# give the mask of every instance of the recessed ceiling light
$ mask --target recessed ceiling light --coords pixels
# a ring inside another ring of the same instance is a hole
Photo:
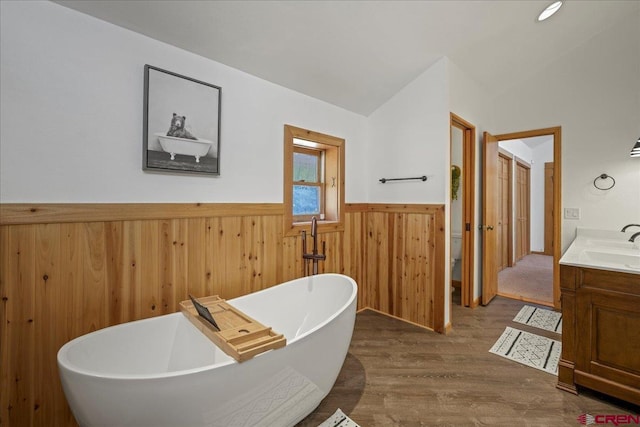
[[[545,9],[546,10],[542,11],[538,17],[538,21],[542,21],[548,18],[558,11],[562,5],[562,1],[556,1]]]

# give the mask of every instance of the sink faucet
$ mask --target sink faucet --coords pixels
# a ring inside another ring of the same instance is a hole
[[[640,232],[637,232],[635,233],[630,237],[628,241],[630,242],[634,242],[635,244],[635,240],[639,235],[640,237]]]
[[[640,224],[629,224],[625,226],[624,226],[621,231],[621,232],[625,232],[628,228],[633,227],[640,227]]]
[[[322,254],[318,253],[317,244],[317,221],[315,216],[313,216],[311,224],[311,236],[313,239],[313,248],[311,253],[306,253],[306,231],[302,231],[302,249],[303,253],[302,256],[305,262],[304,269],[305,275],[308,275],[308,265],[310,259],[313,264],[312,274],[315,275],[318,273],[318,260],[326,260],[325,247],[325,241],[322,242]]]

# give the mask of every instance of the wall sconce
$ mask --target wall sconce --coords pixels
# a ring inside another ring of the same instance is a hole
[[[635,144],[630,153],[630,156],[633,157],[640,157],[640,139],[639,137]]]

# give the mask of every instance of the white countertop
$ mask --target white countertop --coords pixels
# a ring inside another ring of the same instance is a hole
[[[628,241],[633,233],[631,229],[625,233],[618,231],[577,228],[576,237],[560,260],[559,264],[636,274],[640,275],[640,236],[636,238],[635,244]],[[636,227],[633,232],[639,231]]]

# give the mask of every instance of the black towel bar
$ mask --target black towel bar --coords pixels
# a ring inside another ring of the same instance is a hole
[[[383,184],[389,181],[393,181],[410,180],[416,180],[427,181],[427,176],[423,176],[419,177],[399,178],[392,178],[386,179],[388,178],[382,178],[378,180]]]

